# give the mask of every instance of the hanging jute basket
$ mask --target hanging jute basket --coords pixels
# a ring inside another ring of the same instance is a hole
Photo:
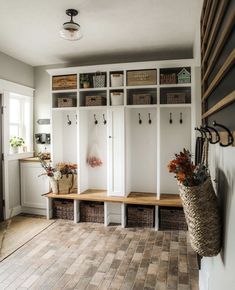
[[[188,226],[189,235],[192,248],[196,251],[199,255],[208,257],[215,256],[220,252],[221,248],[221,222],[217,200],[211,181],[211,177],[207,177],[209,178],[202,184],[198,186],[188,187],[179,182],[179,190],[182,201],[186,219]]]

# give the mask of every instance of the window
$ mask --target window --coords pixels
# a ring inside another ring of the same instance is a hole
[[[25,140],[25,145],[21,152],[27,152],[32,151],[32,140],[33,142],[32,134],[33,136],[32,127],[32,120],[33,108],[32,97],[31,97],[20,95],[14,93],[10,93],[9,98],[9,138],[16,137],[21,137]]]

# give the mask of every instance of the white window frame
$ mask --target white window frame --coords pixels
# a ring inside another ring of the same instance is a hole
[[[9,120],[9,132],[10,130],[10,126],[13,125],[18,126],[19,128],[19,137],[22,137],[25,141],[26,135],[26,129],[24,121],[25,113],[24,109],[25,111],[24,105],[26,100],[29,104],[30,108],[30,120],[28,126],[29,134],[29,138],[27,146],[27,152],[25,152],[25,153],[34,151],[33,150],[33,99],[32,97],[23,95],[17,94],[10,92],[9,95],[9,104],[11,99],[19,100],[20,102],[20,118],[19,123],[10,123],[10,117]],[[9,144],[9,153],[11,153],[10,146]],[[10,107],[9,109],[9,114],[10,112]]]

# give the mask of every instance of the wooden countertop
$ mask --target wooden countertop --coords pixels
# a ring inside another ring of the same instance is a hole
[[[37,157],[27,157],[29,158],[23,158],[19,160],[22,162],[40,162],[39,158]],[[47,161],[51,161],[49,160],[44,160]]]
[[[153,193],[147,193],[131,192],[127,197],[123,197],[107,196],[107,192],[104,190],[88,190],[83,193],[79,194],[75,193],[67,194],[57,194],[49,193],[44,195],[48,198],[51,198],[77,200],[90,201],[109,202],[129,204],[144,205],[153,205],[178,207],[182,207],[182,203],[179,195],[175,194],[161,194],[160,199],[156,199],[156,195]]]

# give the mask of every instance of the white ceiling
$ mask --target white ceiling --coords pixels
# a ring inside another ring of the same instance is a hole
[[[78,61],[83,59],[95,61],[98,57],[104,62],[112,57],[118,60],[128,58],[133,61],[137,58],[167,58],[188,57],[192,56],[192,51],[196,27],[199,20],[202,0],[6,0],[0,0],[0,51],[34,66]],[[66,41],[60,38],[59,33],[62,23],[68,20],[65,10],[69,8],[74,8],[80,11],[79,15],[74,19],[81,25],[83,38],[75,42]]]

